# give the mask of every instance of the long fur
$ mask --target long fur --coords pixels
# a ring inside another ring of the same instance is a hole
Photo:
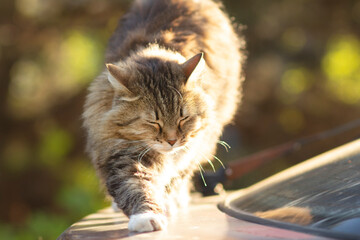
[[[125,86],[126,92],[113,86],[108,79],[109,73],[106,69],[93,82],[90,86],[83,113],[84,126],[87,131],[87,150],[100,177],[119,208],[129,216],[150,211],[159,214],[165,214],[182,205],[186,205],[189,195],[190,178],[201,162],[211,159],[223,127],[231,121],[240,99],[241,67],[244,57],[240,51],[244,42],[238,38],[229,19],[221,9],[221,5],[210,0],[136,0],[129,12],[120,21],[118,26],[110,40],[106,54],[106,63],[111,63],[120,69],[124,77],[118,80]],[[205,68],[195,70],[200,72],[187,80],[181,67],[184,62],[200,52],[204,52]],[[174,137],[177,141],[173,148],[165,142]],[[149,120],[157,122],[151,125]]]

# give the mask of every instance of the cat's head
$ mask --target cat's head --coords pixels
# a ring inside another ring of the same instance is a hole
[[[201,87],[201,74],[205,65],[202,52],[182,63],[178,61],[169,60],[165,60],[159,57],[147,57],[139,58],[127,63],[107,64],[109,82],[114,89],[114,96],[112,109],[107,116],[109,120],[120,138],[137,141],[144,143],[149,147],[161,153],[170,153],[185,147],[187,144],[191,144],[192,139],[202,132],[200,131],[206,126],[212,102]]]

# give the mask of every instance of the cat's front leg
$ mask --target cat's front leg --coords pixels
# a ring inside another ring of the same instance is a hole
[[[160,206],[160,200],[155,197],[155,191],[159,191],[147,180],[136,178],[132,178],[129,180],[122,181],[122,183],[118,188],[113,190],[109,189],[109,192],[117,192],[113,196],[116,203],[119,208],[130,218],[128,228],[130,231],[141,232],[145,232],[161,230],[165,228],[167,224],[167,220],[164,214],[164,208]],[[121,181],[119,178],[119,182]]]
[[[154,186],[151,175],[145,172],[139,170],[129,165],[121,170],[114,166],[110,167],[111,171],[107,178],[106,183],[109,194],[113,197],[114,201],[119,209],[120,209],[130,218],[128,227],[130,231],[143,232],[154,231],[164,229],[167,224],[167,220],[164,214],[165,211],[162,196],[163,192],[160,186]],[[120,159],[116,162],[119,163]]]

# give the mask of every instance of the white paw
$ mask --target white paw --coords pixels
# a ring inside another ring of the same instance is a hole
[[[141,232],[147,232],[159,230],[163,229],[166,227],[167,223],[166,217],[160,214],[156,214],[152,212],[146,212],[148,213],[144,213],[132,215],[130,217],[128,228],[130,231]]]

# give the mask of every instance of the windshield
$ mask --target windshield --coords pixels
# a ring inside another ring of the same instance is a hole
[[[230,196],[220,208],[231,210],[236,217],[245,218],[251,221],[264,221],[273,225],[281,226],[284,222],[283,227],[294,228],[298,230],[303,230],[343,239],[360,239],[360,139],[314,158],[287,170],[255,185],[248,189],[240,191]]]

